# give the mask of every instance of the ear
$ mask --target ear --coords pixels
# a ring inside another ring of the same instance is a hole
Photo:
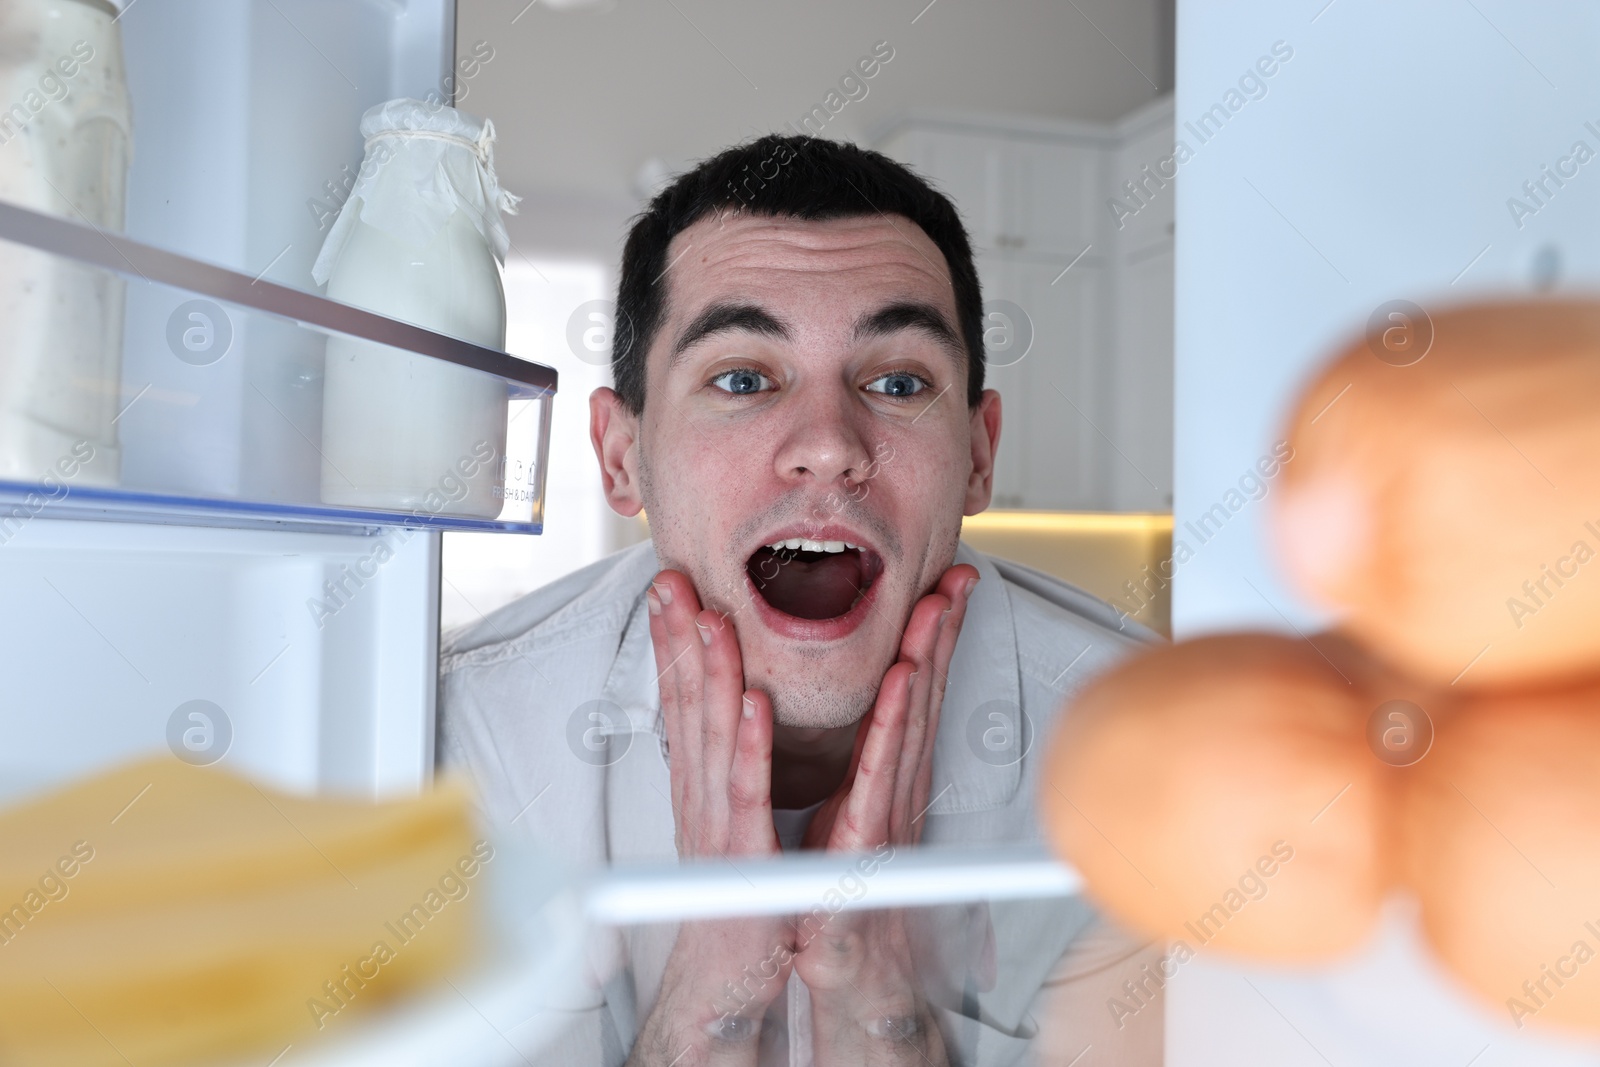
[[[600,467],[605,496],[611,508],[624,517],[636,516],[643,508],[637,469],[637,442],[640,421],[627,408],[613,388],[600,387],[590,395],[590,436]]]
[[[1001,396],[996,390],[988,389],[983,391],[979,404],[972,410],[969,420],[972,468],[966,491],[964,514],[971,517],[988,508],[992,498],[994,466],[1001,428]]]

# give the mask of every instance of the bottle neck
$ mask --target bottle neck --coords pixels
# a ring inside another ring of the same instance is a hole
[[[458,135],[440,132],[417,130],[398,130],[382,131],[367,138],[364,147],[370,155],[383,149],[392,152],[424,143],[444,144],[469,153],[480,167],[489,168],[492,164],[492,127],[486,126],[483,134],[475,141]]]
[[[122,11],[109,0],[67,0],[70,2],[99,11],[109,16],[114,20],[120,17]]]

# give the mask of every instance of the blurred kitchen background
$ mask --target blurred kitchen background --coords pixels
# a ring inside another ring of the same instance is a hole
[[[494,119],[499,133],[496,161],[503,186],[524,198],[509,226],[513,244],[505,270],[509,351],[559,369],[562,400],[555,405],[544,535],[446,533],[440,613],[447,630],[647,535],[643,523],[617,518],[605,504],[588,438],[587,393],[607,383],[609,303],[628,222],[675,173],[733,143],[774,131],[803,131],[874,147],[912,166],[954,199],[974,240],[984,291],[989,382],[1003,394],[1005,415],[994,511],[968,523],[966,538],[983,548],[1063,575],[1164,632],[1168,625],[1167,585],[1144,572],[1170,554],[1173,456],[1173,184],[1158,174],[1173,145],[1174,0],[914,0],[872,3],[827,0],[802,6],[720,0],[538,0],[460,0],[457,17],[458,107]],[[879,59],[875,76],[862,79],[855,67],[864,56]]]

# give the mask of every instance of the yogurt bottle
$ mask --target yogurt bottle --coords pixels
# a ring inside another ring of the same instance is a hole
[[[114,232],[123,230],[127,173],[131,150],[131,119],[116,7],[107,0],[0,0],[0,199]],[[0,346],[0,480],[36,482],[68,472],[75,483],[115,485],[121,466],[115,424],[119,407],[124,285],[118,276],[14,244],[0,242],[0,322],[5,324],[4,344]]]
[[[371,108],[360,121],[367,157],[312,271],[333,299],[496,349],[504,349],[506,311],[499,269],[509,244],[500,212],[513,211],[517,198],[501,191],[493,169],[494,125],[453,108],[400,98]],[[321,498],[325,503],[485,518],[496,518],[503,509],[503,470],[508,410],[507,384],[495,375],[345,337],[329,336],[326,349],[323,401]]]

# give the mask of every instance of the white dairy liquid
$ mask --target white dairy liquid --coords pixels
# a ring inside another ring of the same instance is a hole
[[[123,229],[131,121],[116,11],[102,0],[0,0],[0,199],[113,231]],[[62,461],[92,448],[92,456],[73,477],[79,483],[116,484],[121,464],[113,420],[119,410],[124,285],[119,277],[9,243],[0,244],[0,479],[36,481]]]
[[[329,336],[326,351],[323,420],[322,499],[330,503],[495,519],[502,510],[502,470],[508,413],[507,387],[501,378],[442,361],[344,337]],[[458,210],[421,250],[365,223],[357,224],[328,280],[328,297],[498,350],[505,345],[505,302],[497,263],[492,250],[465,213]],[[360,201],[354,197],[342,210],[360,211]]]

